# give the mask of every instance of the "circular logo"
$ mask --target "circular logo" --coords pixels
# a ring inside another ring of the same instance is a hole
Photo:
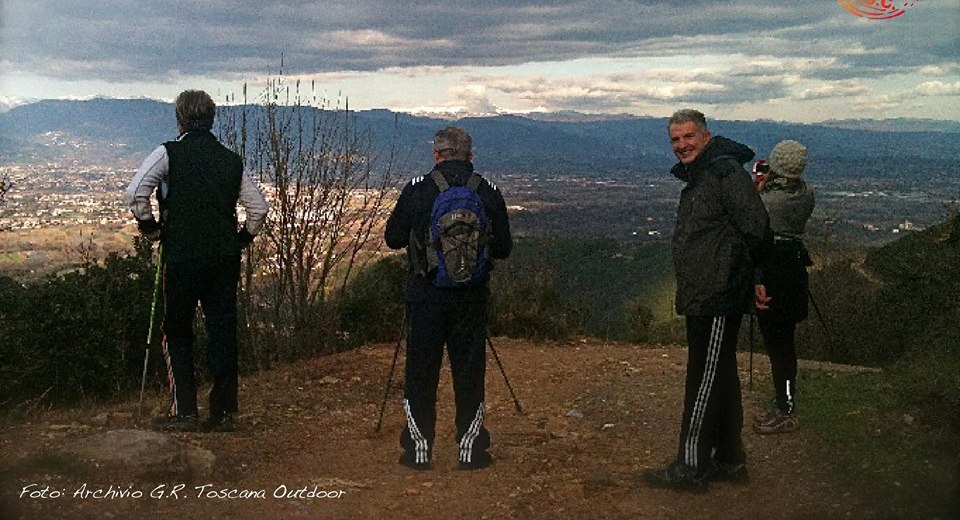
[[[837,0],[842,7],[857,16],[874,20],[883,20],[898,17],[905,13],[907,9],[912,7],[920,0],[900,0],[898,3],[893,0]]]

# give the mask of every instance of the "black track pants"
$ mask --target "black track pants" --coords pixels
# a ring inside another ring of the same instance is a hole
[[[771,319],[761,314],[758,320],[765,347],[769,356],[777,406],[780,411],[786,413],[793,413],[795,404],[797,373],[797,358],[795,342],[795,334],[796,324],[792,322],[784,322]]]
[[[685,390],[685,400],[677,460],[702,471],[709,467],[711,456],[722,463],[737,463],[746,461],[741,436],[743,411],[736,357],[736,347],[741,315],[727,316],[687,316],[686,321],[687,337],[689,346]]]
[[[203,261],[170,263],[164,266],[164,285],[165,315],[163,323],[163,344],[172,399],[170,415],[194,415],[198,413],[193,360],[194,340],[193,323],[198,302],[202,308],[205,326],[209,341],[207,348],[207,364],[214,383],[209,398],[209,413],[213,417],[238,411],[237,288],[240,271],[240,256],[230,256]]]
[[[404,407],[408,424],[401,435],[401,444],[410,460],[420,463],[430,462],[435,436],[437,389],[445,344],[450,361],[455,396],[456,414],[455,418],[458,459],[462,462],[471,462],[475,454],[486,451],[490,444],[489,432],[483,427],[486,357],[486,301],[427,304],[407,303],[407,352],[405,372]]]

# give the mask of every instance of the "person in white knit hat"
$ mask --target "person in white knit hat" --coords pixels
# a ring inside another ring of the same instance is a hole
[[[758,322],[770,360],[775,393],[774,403],[770,410],[755,417],[753,427],[760,434],[786,433],[798,430],[798,421],[794,414],[797,382],[797,358],[794,338],[796,325],[807,317],[808,277],[806,269],[811,263],[809,255],[802,241],[806,224],[815,206],[814,193],[805,182],[803,176],[807,161],[807,148],[795,140],[786,140],[776,144],[769,157],[769,173],[757,186],[767,210],[775,240],[771,257],[764,266],[763,277],[767,295],[770,299],[767,309],[758,311]]]

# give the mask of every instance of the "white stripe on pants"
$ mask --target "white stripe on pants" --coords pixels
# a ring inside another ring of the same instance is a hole
[[[468,463],[472,462],[472,457],[473,443],[479,434],[483,424],[485,410],[485,406],[482,401],[478,408],[476,415],[470,426],[461,439],[459,457],[459,461]]]
[[[429,441],[423,436],[415,422],[412,414],[408,400],[404,398],[404,410],[405,410],[409,429],[411,437],[415,444],[415,463],[420,464],[425,464],[429,462]]]
[[[713,319],[706,360],[701,382],[690,419],[690,425],[685,444],[685,464],[696,468],[700,467],[697,454],[700,435],[710,396],[714,384],[725,324],[725,317],[719,316]]]

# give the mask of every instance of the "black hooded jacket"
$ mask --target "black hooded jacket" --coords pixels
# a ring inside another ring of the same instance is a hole
[[[687,183],[681,192],[672,247],[677,282],[676,306],[677,314],[691,316],[713,316],[738,314],[745,311],[751,300],[755,276],[755,266],[761,265],[769,250],[772,239],[768,216],[760,197],[743,165],[754,157],[754,152],[744,145],[720,136],[713,136],[700,155],[689,165],[678,163],[670,172]]]

